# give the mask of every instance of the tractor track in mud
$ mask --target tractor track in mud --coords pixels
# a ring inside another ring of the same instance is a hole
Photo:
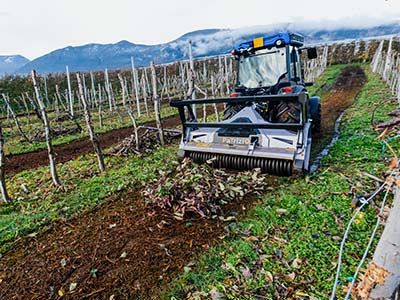
[[[174,220],[170,215],[145,205],[145,200],[139,191],[132,191],[121,196],[115,195],[102,205],[91,211],[66,221],[58,221],[46,230],[33,237],[27,237],[18,242],[0,260],[0,299],[58,299],[62,293],[64,299],[110,299],[112,294],[117,299],[159,299],[162,290],[186,265],[211,246],[215,244],[227,234],[225,228],[229,223],[219,220],[202,219],[185,222]],[[361,69],[344,69],[336,85],[324,96],[323,109],[323,120],[321,139],[328,137],[333,131],[336,118],[351,104],[365,81],[365,76]],[[222,214],[229,215],[233,212],[238,213],[238,219],[246,211],[256,204],[257,197],[251,197],[245,201],[236,201],[226,206]],[[274,187],[275,177],[269,177],[270,185]],[[69,291],[72,282],[77,284],[73,291]],[[322,143],[317,143],[317,147],[323,148]]]

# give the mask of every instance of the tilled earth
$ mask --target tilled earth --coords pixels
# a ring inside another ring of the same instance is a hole
[[[197,255],[216,243],[227,234],[226,228],[229,223],[219,219],[199,219],[187,221],[177,221],[172,216],[145,204],[145,200],[140,191],[133,191],[119,198],[115,196],[106,203],[92,211],[76,217],[70,220],[57,222],[47,230],[35,236],[26,238],[16,244],[0,261],[0,299],[57,299],[61,297],[67,299],[159,299],[161,289],[183,270],[184,266],[196,259]],[[352,103],[366,78],[361,69],[347,68],[323,101],[323,137],[332,133],[336,117]],[[233,202],[223,208],[222,216],[240,215],[254,205],[255,197],[246,200]],[[272,187],[275,179],[271,177],[271,183]]]

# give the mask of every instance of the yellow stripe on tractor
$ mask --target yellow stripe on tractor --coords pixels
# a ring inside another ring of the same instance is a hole
[[[260,48],[264,46],[264,38],[262,37],[258,37],[260,38],[255,38],[253,41],[253,48]]]

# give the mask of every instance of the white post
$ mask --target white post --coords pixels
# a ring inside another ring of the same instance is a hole
[[[137,114],[139,118],[141,115],[140,103],[139,96],[139,91],[138,74],[136,68],[135,70],[134,60],[132,56],[131,58],[132,74],[134,83],[135,95],[136,100]]]
[[[11,201],[11,200],[8,193],[6,188],[5,173],[5,163],[4,144],[4,139],[3,134],[2,127],[0,124],[0,182],[1,198],[0,203],[7,203]]]
[[[73,102],[71,86],[70,77],[69,68],[67,65],[66,67],[67,82],[68,86],[68,96],[70,108],[70,114],[73,118],[74,117],[74,113]]]
[[[160,107],[160,100],[157,91],[157,85],[156,72],[153,60],[151,63],[152,87],[153,87],[153,94],[154,108],[156,120],[156,124],[159,132],[160,143],[164,146],[165,142],[164,141],[164,136],[162,124],[161,120]]]
[[[110,85],[108,71],[109,70],[105,69],[105,74],[106,88],[105,86],[107,94],[108,95],[109,107],[110,112],[114,111],[113,110],[112,95],[111,97]]]
[[[55,160],[55,155],[52,143],[51,134],[51,130],[47,115],[44,104],[41,97],[38,85],[37,86],[36,76],[36,72],[33,70],[31,74],[34,88],[36,94],[36,98],[39,106],[44,127],[45,131],[46,143],[47,141],[48,154],[50,165],[50,169],[53,182],[54,186],[61,186],[61,183],[57,173],[56,165]]]
[[[187,98],[195,99],[196,98],[194,85],[195,83],[195,77],[194,64],[192,52],[192,41],[189,41],[189,72],[188,81],[189,87],[187,95]],[[196,106],[194,103],[192,106],[193,113],[195,118],[197,118],[197,113]]]

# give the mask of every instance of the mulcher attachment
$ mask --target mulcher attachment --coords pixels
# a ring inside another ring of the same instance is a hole
[[[311,121],[308,117],[308,95],[303,92],[298,94],[282,95],[248,96],[233,98],[226,98],[172,101],[171,106],[178,108],[182,124],[183,135],[178,154],[181,157],[191,157],[196,163],[208,163],[217,168],[226,168],[240,170],[249,170],[260,168],[262,172],[276,175],[289,176],[294,172],[308,170],[311,141]],[[195,105],[215,104],[227,103],[231,105],[239,105],[243,108],[228,119],[221,122],[208,123],[198,122],[195,116],[194,109]],[[297,122],[283,123],[270,122],[265,119],[265,108],[283,102],[294,102],[299,108],[300,115]]]
[[[197,163],[206,163],[210,164],[213,168],[223,168],[239,170],[252,170],[260,167],[262,173],[267,173],[280,176],[291,176],[293,168],[293,162],[288,160],[273,159],[254,157],[237,156],[233,155],[227,155],[215,154],[204,152],[189,152],[185,154]]]

